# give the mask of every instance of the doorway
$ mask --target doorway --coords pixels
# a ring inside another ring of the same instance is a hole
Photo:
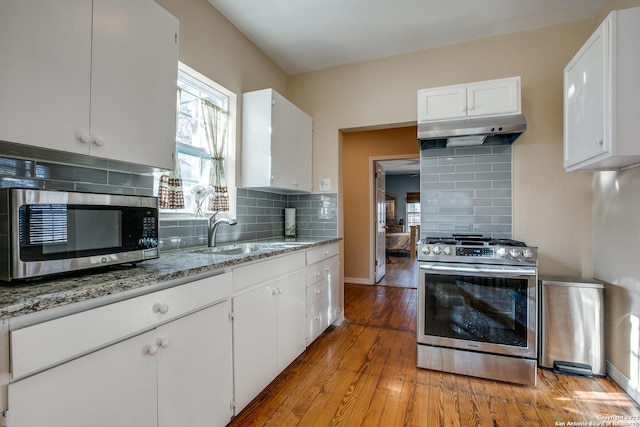
[[[420,236],[420,188],[419,157],[399,159],[376,160],[374,170],[375,195],[374,208],[376,213],[375,248],[376,283],[381,285],[417,288],[417,269],[416,246]],[[384,262],[384,268],[380,268],[380,262]],[[384,183],[379,182],[383,176]],[[380,257],[384,253],[384,261]],[[378,274],[382,269],[383,275]]]

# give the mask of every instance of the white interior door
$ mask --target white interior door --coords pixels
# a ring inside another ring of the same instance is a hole
[[[386,275],[386,251],[385,246],[386,224],[386,206],[385,195],[386,191],[385,176],[385,171],[380,164],[376,161],[375,174],[376,191],[375,204],[375,221],[376,225],[375,238],[375,282],[377,283]]]

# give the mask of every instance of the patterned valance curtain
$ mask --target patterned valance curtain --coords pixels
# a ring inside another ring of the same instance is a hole
[[[174,170],[163,173],[160,178],[158,193],[159,208],[164,209],[180,209],[184,208],[184,196],[182,184],[182,178],[177,155],[175,155],[175,163]],[[177,112],[179,115],[181,94],[182,90],[178,87],[177,92]]]
[[[229,210],[229,201],[228,190],[224,166],[224,162],[225,158],[228,126],[228,113],[219,107],[206,100],[202,99],[201,102],[206,134],[212,161],[209,185],[213,188],[213,193],[209,200],[208,211]]]

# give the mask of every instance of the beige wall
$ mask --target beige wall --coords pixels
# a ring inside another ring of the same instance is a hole
[[[373,210],[372,158],[383,157],[410,156],[419,157],[419,149],[416,137],[417,130],[415,126],[399,128],[343,133],[343,161],[345,166],[343,170],[344,189],[343,193],[344,207],[344,253],[349,254],[348,261],[344,265],[344,278],[366,279],[365,283],[373,283],[373,267],[369,261],[372,255],[370,250],[373,239],[374,228],[370,220]]]
[[[566,174],[562,166],[563,124],[563,69],[592,31],[591,19],[567,24],[475,41],[292,76],[289,83],[289,97],[314,117],[314,183],[322,176],[336,180],[340,178],[339,162],[344,161],[343,174],[351,167],[345,160],[339,130],[416,124],[416,89],[518,75],[522,77],[522,109],[527,119],[529,129],[514,143],[513,156],[514,237],[540,247],[540,272],[551,274],[573,274],[589,276],[592,270],[591,249],[591,180],[590,174]],[[340,231],[345,238],[345,270],[365,274],[359,262],[363,253],[368,253],[369,241],[365,239],[349,242],[343,215],[340,224]],[[350,183],[343,177],[341,183],[346,190]]]

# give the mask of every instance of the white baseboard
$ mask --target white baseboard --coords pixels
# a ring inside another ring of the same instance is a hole
[[[632,387],[630,383],[630,379],[626,377],[623,373],[608,361],[606,361],[606,367],[607,375],[627,393],[636,403],[640,404],[640,391]]]
[[[344,283],[361,284],[367,285],[371,285],[374,284],[369,279],[363,278],[359,278],[345,277],[344,279]]]

